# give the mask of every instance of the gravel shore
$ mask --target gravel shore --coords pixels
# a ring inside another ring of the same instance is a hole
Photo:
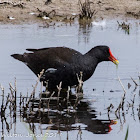
[[[80,11],[78,0],[19,0],[8,0],[10,1],[5,0],[1,0],[0,3],[0,23],[10,23],[14,24],[25,23],[39,23],[46,21],[56,20],[57,21],[61,21],[69,19],[74,18],[78,15],[79,15]],[[90,3],[91,9],[96,11],[96,13],[93,17],[94,19],[105,18],[120,18],[131,17],[136,19],[140,18],[140,0],[90,0],[91,4]],[[86,2],[84,1],[86,0],[81,0],[82,3]]]

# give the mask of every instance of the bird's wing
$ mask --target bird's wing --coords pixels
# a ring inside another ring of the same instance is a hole
[[[50,53],[47,51],[36,51],[38,52],[30,53],[25,53],[23,54],[25,62],[25,63],[36,75],[40,73],[40,70],[41,72],[43,68],[44,69],[46,70],[50,68],[55,68],[53,69],[61,68],[65,67],[69,65],[67,61],[66,61],[61,58],[56,54],[55,55]]]
[[[14,55],[13,57],[25,63],[36,75],[39,74],[42,69],[44,69],[46,70],[50,68],[61,69],[66,68],[64,67],[69,67],[73,65],[78,62],[79,59],[77,59],[78,57],[82,55],[82,54],[72,49],[67,48],[63,47],[55,47],[57,48],[52,47],[54,48],[50,48],[34,49],[26,49],[32,51],[32,53],[25,53],[22,55]],[[21,56],[23,57],[20,57]]]
[[[29,51],[34,52],[42,50],[47,50],[51,48],[44,48],[36,49],[28,48],[25,50]]]

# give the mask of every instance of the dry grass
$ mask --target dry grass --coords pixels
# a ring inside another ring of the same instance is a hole
[[[88,1],[90,0],[85,0],[84,4],[83,2],[82,4],[81,0],[79,0],[79,5],[80,11],[79,18],[82,19],[92,19],[92,17],[96,14],[95,10],[92,10],[91,7],[92,2]]]

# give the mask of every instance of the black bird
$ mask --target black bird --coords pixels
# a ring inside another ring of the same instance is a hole
[[[115,64],[117,65],[119,63],[117,59],[113,56],[109,47],[107,46],[96,46],[89,51],[85,54],[84,55],[77,51],[76,50],[64,47],[53,47],[49,48],[33,49],[26,49],[27,51],[31,51],[31,53],[24,53],[23,55],[19,54],[15,54],[11,55],[13,57],[18,60],[24,62],[37,76],[44,68],[45,72],[43,76],[42,76],[40,81],[43,81],[44,86],[47,80],[48,82],[48,90],[55,89],[57,84],[58,86],[61,81],[62,81],[62,86],[63,88],[67,88],[69,86],[78,85],[77,74],[79,75],[81,71],[83,74],[82,80],[85,81],[91,77],[94,72],[96,67],[100,62],[105,61],[111,61]]]

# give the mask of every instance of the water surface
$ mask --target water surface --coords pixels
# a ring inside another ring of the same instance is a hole
[[[49,116],[44,114],[41,123],[37,118],[24,117],[26,118],[19,117],[19,113],[18,111],[15,123],[7,111],[6,117],[11,129],[9,133],[6,129],[6,125],[4,125],[4,139],[33,139],[33,137],[28,135],[31,130],[36,134],[37,139],[43,139],[43,137],[46,132],[49,134],[47,139],[89,139],[96,139],[100,140],[104,139],[117,140],[119,139],[124,140],[127,128],[129,126],[129,139],[139,139],[140,134],[139,111],[140,98],[139,93],[139,85],[134,92],[135,85],[130,76],[139,84],[138,78],[140,69],[140,58],[139,54],[140,50],[140,28],[139,21],[128,21],[130,24],[130,34],[125,33],[125,31],[119,28],[116,20],[106,21],[106,26],[84,26],[77,23],[71,25],[67,24],[61,23],[54,27],[44,28],[36,24],[32,25],[0,25],[0,67],[0,83],[5,87],[5,97],[9,91],[9,82],[14,83],[15,76],[17,80],[17,96],[19,97],[21,91],[24,96],[26,96],[27,92],[32,93],[32,85],[34,85],[37,79],[31,70],[27,66],[9,56],[14,53],[21,53],[25,52],[26,48],[39,48],[61,46],[72,48],[84,54],[96,45],[107,45],[110,47],[113,54],[120,62],[118,69],[116,67],[112,62],[103,62],[99,64],[93,76],[88,81],[84,82],[84,98],[75,111],[71,111],[69,115],[65,112],[59,113],[53,110]],[[118,76],[119,76],[127,92],[126,95],[124,108],[124,112],[121,111],[119,119],[115,114],[115,111],[119,105],[124,92],[118,80]],[[114,107],[109,114],[107,109],[111,103]],[[135,93],[136,94],[133,107],[129,106],[132,102]],[[22,136],[13,137],[14,132],[16,134],[22,134]],[[128,90],[128,84],[129,82],[132,86]],[[2,130],[2,126],[0,126],[0,131]],[[9,134],[13,135],[10,137],[7,135]],[[38,89],[40,91],[40,85]],[[3,119],[3,123],[5,123]]]

